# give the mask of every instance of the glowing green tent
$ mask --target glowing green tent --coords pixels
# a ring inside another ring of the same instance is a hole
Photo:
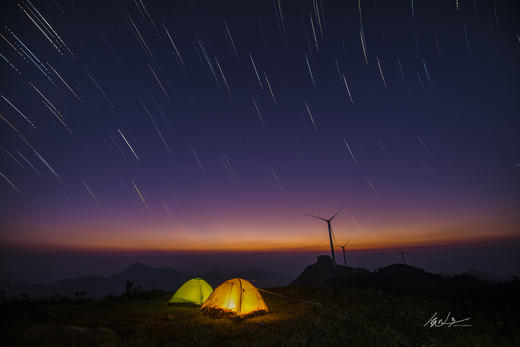
[[[186,303],[199,305],[203,304],[213,291],[213,288],[204,280],[200,278],[193,278],[184,283],[175,293],[170,300],[168,304]]]

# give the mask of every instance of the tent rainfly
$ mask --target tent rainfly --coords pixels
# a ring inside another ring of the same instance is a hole
[[[206,309],[212,309],[221,310],[225,312],[230,313],[234,316],[243,317],[250,314],[261,311],[268,312],[268,308],[257,289],[251,283],[246,280],[238,278],[228,280],[217,287],[203,305],[202,304],[201,310]]]
[[[172,304],[185,303],[199,305],[203,304],[213,291],[213,288],[204,280],[200,278],[192,278],[183,284],[174,294],[170,300],[168,304]]]

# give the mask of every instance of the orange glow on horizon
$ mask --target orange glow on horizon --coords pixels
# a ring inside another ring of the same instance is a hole
[[[168,242],[153,239],[143,240],[131,239],[107,241],[93,238],[89,240],[77,238],[74,242],[67,242],[36,240],[30,243],[19,240],[3,240],[0,244],[6,246],[36,249],[92,251],[141,252],[153,251],[166,252],[204,253],[209,252],[294,252],[320,252],[327,253],[331,251],[327,240],[321,237],[298,242],[256,240],[244,241],[222,241],[203,244],[199,242],[189,241],[181,244],[175,241]],[[479,237],[472,236],[464,237],[451,237],[424,238],[412,237],[396,240],[392,238],[381,239],[375,235],[358,235],[351,240],[349,250],[364,251],[404,248],[438,247],[501,242],[513,239],[518,240],[518,234],[504,233],[499,235],[483,235]]]
[[[0,236],[0,246],[25,247],[37,249],[54,249],[96,251],[163,251],[198,252],[330,252],[328,233],[325,223],[306,218],[262,219],[249,217],[232,219],[222,217],[209,219],[141,220],[90,219],[86,222],[79,223],[75,220],[27,221],[23,224],[9,226]],[[447,218],[421,216],[407,219],[357,218],[355,225],[349,216],[345,215],[333,224],[336,241],[339,245],[350,239],[350,250],[371,250],[395,248],[403,248],[490,242],[518,237],[518,226],[514,223],[493,218],[477,220],[463,216]]]

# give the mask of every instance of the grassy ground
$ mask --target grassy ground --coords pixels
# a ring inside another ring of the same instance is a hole
[[[271,290],[280,294],[319,302],[323,305],[314,305],[285,299],[268,294],[262,294],[270,310],[269,314],[240,320],[216,319],[203,315],[196,307],[175,307],[166,305],[171,293],[156,292],[100,301],[81,300],[29,301],[11,301],[0,304],[1,324],[0,345],[5,346],[180,346],[265,346],[343,346],[347,345],[360,346],[444,346],[448,345],[463,346],[520,346],[520,315],[516,312],[420,298],[399,296],[372,290],[346,288],[308,287],[284,287]],[[423,326],[435,311],[443,318],[449,311],[458,319],[469,317],[472,327],[450,327],[430,328]]]

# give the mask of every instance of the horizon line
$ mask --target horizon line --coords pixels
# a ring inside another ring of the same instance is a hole
[[[206,248],[142,247],[144,248],[134,247],[88,246],[84,246],[50,243],[36,243],[4,242],[0,241],[0,249],[12,250],[43,251],[86,252],[147,253],[176,253],[180,254],[215,253],[310,253],[324,252],[326,254],[330,253],[330,249],[329,245],[319,246],[283,247],[248,248],[240,247],[216,248],[212,249]],[[378,247],[372,243],[365,244],[357,247],[354,243],[348,250],[352,252],[396,251],[406,249],[419,249],[426,250],[431,249],[450,248],[471,247],[497,244],[501,244],[505,242],[520,242],[520,235],[503,235],[496,237],[464,238],[453,240],[431,240],[423,242],[393,242],[395,243],[386,242]]]

